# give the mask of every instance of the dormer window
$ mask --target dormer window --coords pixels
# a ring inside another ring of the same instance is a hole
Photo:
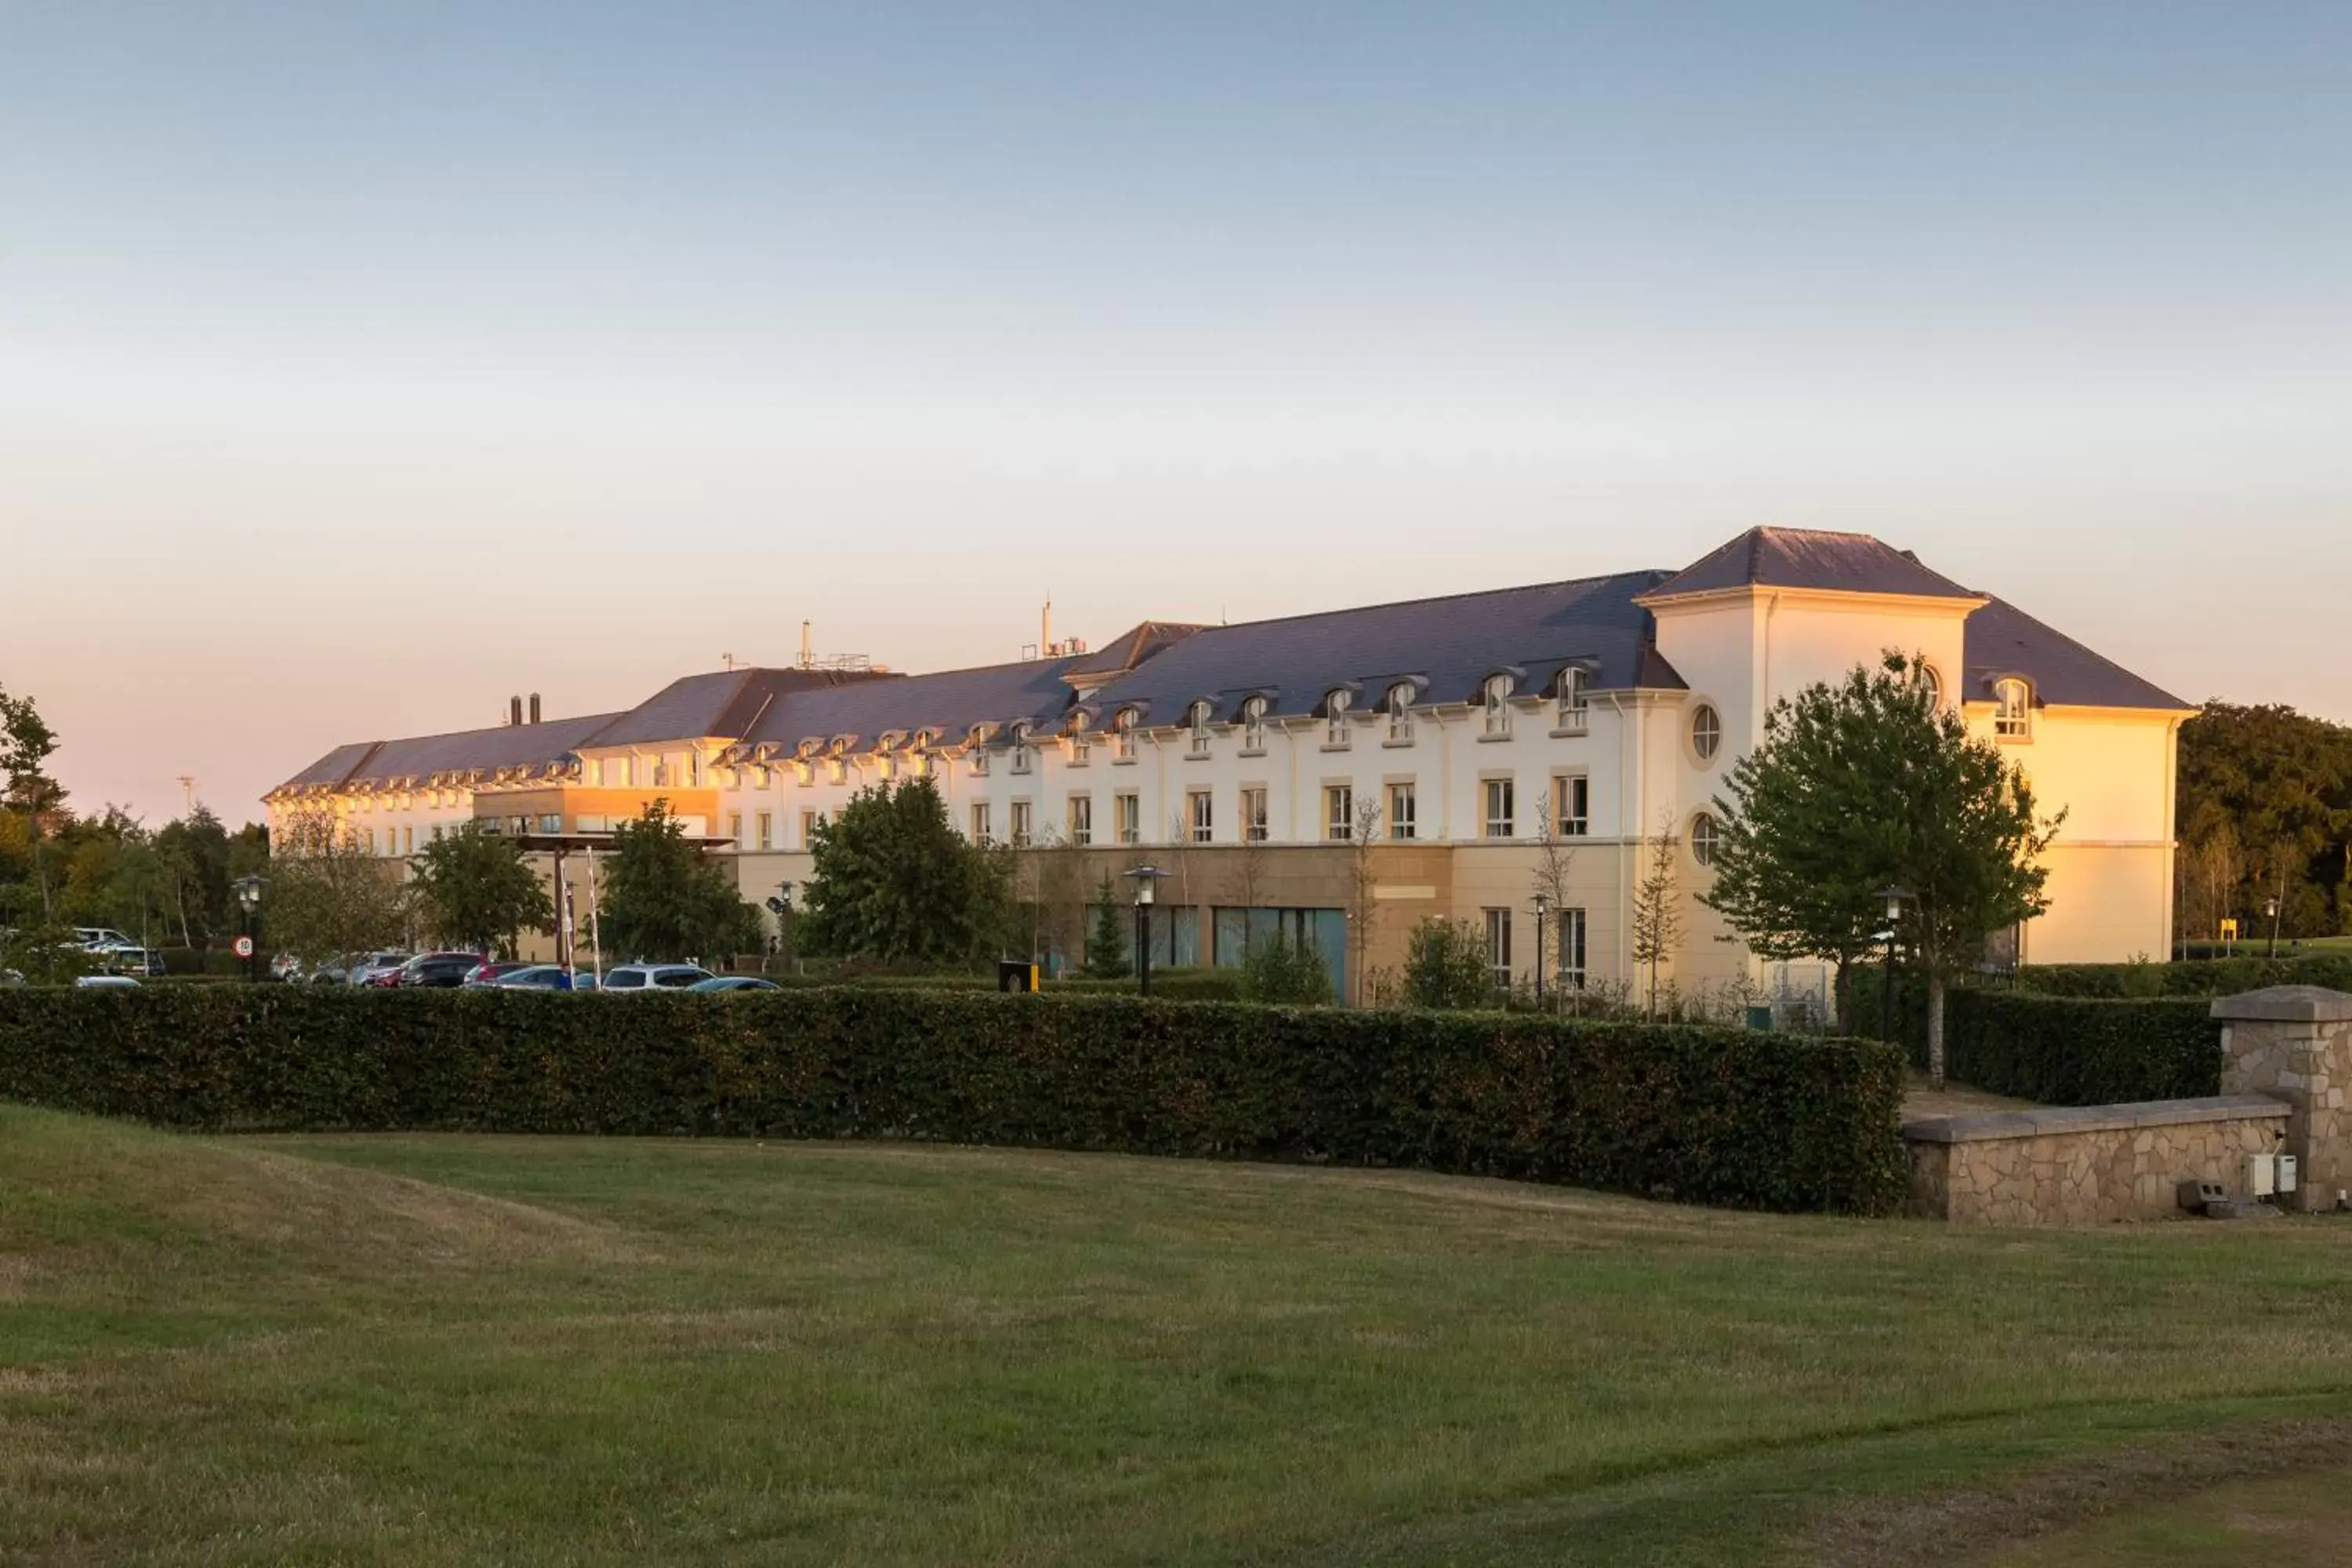
[[[1411,707],[1414,690],[1410,683],[1399,683],[1391,689],[1388,695],[1388,740],[1391,744],[1408,745],[1412,743],[1413,732],[1413,721]]]
[[[1488,677],[1483,687],[1484,735],[1492,738],[1507,737],[1511,731],[1511,712],[1507,702],[1511,692],[1511,678],[1504,673]]]
[[[1073,714],[1069,722],[1067,737],[1067,761],[1071,766],[1087,766],[1089,760],[1090,742],[1087,737],[1088,716],[1082,711]]]
[[[1114,760],[1119,762],[1132,762],[1135,756],[1135,731],[1137,714],[1134,709],[1122,709],[1114,716],[1113,726]]]
[[[1996,706],[1994,731],[1998,739],[2030,740],[2032,731],[2032,690],[2027,681],[2018,677],[2007,677],[1996,682],[1994,689]]]
[[[1243,727],[1242,745],[1244,752],[1262,752],[1265,744],[1265,719],[1267,707],[1266,700],[1262,697],[1251,697],[1244,701],[1242,710]]]
[[[1352,730],[1347,714],[1352,695],[1344,689],[1335,689],[1327,696],[1327,747],[1344,748],[1351,743]]]
[[[975,724],[969,732],[967,741],[968,770],[972,777],[986,777],[989,772],[989,752],[986,747],[988,726],[984,724]]]
[[[1562,731],[1582,733],[1588,727],[1587,671],[1576,666],[1568,666],[1561,670],[1558,679],[1557,695],[1558,708],[1556,727]]]
[[[1193,701],[1186,712],[1189,730],[1189,752],[1194,755],[1206,755],[1210,751],[1211,734],[1210,724],[1212,706],[1206,700]]]

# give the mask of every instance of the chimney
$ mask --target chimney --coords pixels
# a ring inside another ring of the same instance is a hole
[[[541,699],[539,693],[533,692],[529,699],[529,722],[534,726],[541,722]]]
[[[1052,635],[1051,603],[1049,595],[1044,605],[1041,627],[1041,657],[1051,658],[1055,652]]]
[[[804,618],[802,627],[800,656],[800,667],[804,669],[813,668],[814,662],[811,621]]]
[[[509,726],[520,726],[523,721],[523,701],[520,694],[509,698]]]

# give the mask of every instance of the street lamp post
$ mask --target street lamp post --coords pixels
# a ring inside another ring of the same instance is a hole
[[[1136,948],[1139,994],[1147,998],[1150,992],[1150,914],[1155,900],[1155,884],[1165,873],[1153,867],[1147,865],[1134,868],[1123,874],[1135,881],[1134,903],[1136,925]]]
[[[2272,923],[2266,949],[2266,957],[2274,959],[2281,911],[2281,900],[2274,897],[2266,898],[2264,914]]]
[[[1537,918],[1534,986],[1535,1001],[1538,1013],[1545,1011],[1546,930],[1550,905],[1548,894],[1538,890],[1533,898],[1533,907]]]
[[[267,879],[253,873],[234,880],[233,888],[242,913],[242,925],[246,949],[247,979],[251,983],[260,978],[261,963],[258,935],[258,913]]]
[[[792,897],[794,882],[788,879],[779,882],[777,894],[766,900],[766,906],[777,918],[779,926],[778,955],[787,967],[783,972],[790,973],[790,966],[796,958]]]
[[[1887,926],[1883,935],[1885,945],[1885,952],[1882,973],[1882,1038],[1891,1042],[1895,1037],[1894,1012],[1895,941],[1904,901],[1911,896],[1902,888],[1891,886],[1882,889]]]

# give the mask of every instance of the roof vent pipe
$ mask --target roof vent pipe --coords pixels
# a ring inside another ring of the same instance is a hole
[[[529,696],[529,722],[533,725],[541,724],[541,699],[539,693],[534,692]]]

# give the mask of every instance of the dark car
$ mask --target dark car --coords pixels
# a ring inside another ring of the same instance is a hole
[[[478,952],[424,952],[410,959],[399,970],[396,984],[402,987],[457,988],[485,962]]]
[[[776,991],[782,988],[771,981],[754,976],[735,975],[731,976],[719,976],[698,982],[686,989],[698,993],[730,993],[765,991]]]
[[[586,976],[575,976],[562,966],[553,964],[499,966],[509,971],[488,984],[500,989],[524,989],[569,990],[588,988]]]

